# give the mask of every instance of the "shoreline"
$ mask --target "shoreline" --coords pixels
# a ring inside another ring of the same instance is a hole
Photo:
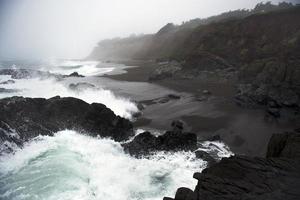
[[[157,85],[175,91],[175,95],[182,97],[178,100],[171,100],[166,103],[156,103],[146,106],[142,115],[134,124],[138,128],[150,128],[162,130],[166,130],[172,120],[182,120],[186,126],[185,131],[195,132],[199,138],[204,139],[218,134],[224,142],[228,145],[234,153],[252,156],[264,156],[266,151],[268,141],[273,133],[291,130],[295,127],[288,123],[280,123],[272,122],[270,123],[265,121],[265,110],[261,109],[252,109],[240,107],[232,100],[236,89],[234,85],[217,83],[204,83],[199,80],[168,79],[152,82],[148,81],[149,74],[159,66],[156,63],[147,61],[128,61],[120,63],[127,65],[136,67],[124,69],[127,73],[102,76],[116,81],[137,82],[144,82],[150,84]],[[209,90],[211,93],[206,100],[200,101],[198,97],[203,97],[202,90]],[[162,98],[158,94],[156,98]]]

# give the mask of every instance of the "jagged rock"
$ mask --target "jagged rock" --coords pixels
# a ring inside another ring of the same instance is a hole
[[[201,150],[196,150],[198,151],[195,151],[196,158],[199,158],[208,162],[208,166],[210,166],[216,163],[216,160],[211,156],[210,155],[210,154],[206,152]]]
[[[69,89],[80,92],[81,91],[83,91],[87,89],[94,89],[95,87],[95,85],[89,83],[83,82],[79,82],[81,83],[77,83],[75,84],[73,83],[69,84]]]
[[[4,81],[0,83],[1,84],[14,84],[16,82],[13,80],[6,80],[8,81]]]
[[[149,132],[144,132],[136,136],[131,142],[123,144],[124,150],[130,154],[138,157],[141,156],[146,155],[152,152],[157,151],[179,151],[183,150],[186,151],[191,150],[195,150],[197,146],[197,137],[195,134],[191,133],[178,133],[170,131],[168,131],[164,134],[156,137]]]
[[[63,77],[86,77],[82,75],[81,76],[78,72],[74,72],[68,75],[64,75]]]
[[[223,158],[220,162],[209,167],[203,170],[202,173],[195,173],[193,177],[199,181],[194,191],[183,189],[177,190],[181,193],[180,197],[175,196],[175,200],[183,199],[188,200],[242,200],[272,200],[276,199],[295,200],[300,198],[300,193],[299,189],[300,185],[300,134],[296,133],[285,133],[283,134],[274,134],[270,140],[267,153],[267,158],[263,158],[242,156],[233,156],[229,158]]]
[[[197,200],[197,197],[195,193],[193,193],[193,191],[191,189],[183,187],[182,187],[178,189],[176,193],[175,198],[177,200]]]
[[[175,94],[168,94],[168,98],[173,99],[180,99],[181,97],[179,95]]]
[[[126,119],[117,116],[103,104],[95,103],[90,104],[78,99],[69,97],[65,98],[61,98],[58,96],[49,99],[39,98],[29,98],[17,97],[5,98],[0,100],[0,130],[8,132],[3,136],[2,141],[9,140],[8,135],[18,135],[20,143],[31,139],[39,135],[51,135],[55,132],[66,129],[72,129],[94,136],[110,137],[117,141],[125,140],[134,135],[131,122]]]
[[[268,105],[270,101],[271,102],[276,105],[270,107],[278,107],[282,106],[287,107],[297,107],[299,103],[299,98],[295,91],[288,87],[284,85],[279,86],[275,87],[269,84],[262,84],[258,86],[257,86],[250,84],[240,84],[238,87],[238,92],[236,96],[235,97],[236,102],[240,105],[248,107],[252,107],[255,105]]]

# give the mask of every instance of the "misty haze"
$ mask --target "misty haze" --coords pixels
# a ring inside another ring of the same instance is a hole
[[[0,0],[0,200],[229,200],[300,200],[300,0],[276,0],[270,1],[250,0],[61,0]]]

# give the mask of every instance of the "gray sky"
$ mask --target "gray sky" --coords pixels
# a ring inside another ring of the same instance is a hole
[[[231,10],[242,8],[253,8],[260,0],[0,0],[0,58],[79,58],[87,56],[99,40],[108,38],[129,36],[132,33],[151,33],[155,32],[164,25],[169,22],[179,24],[190,19],[207,17]],[[275,4],[280,1],[274,0]]]

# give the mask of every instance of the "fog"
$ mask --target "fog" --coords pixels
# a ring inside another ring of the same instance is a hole
[[[127,36],[133,33],[137,34],[144,33],[154,33],[165,24],[169,22],[179,24],[183,21],[195,18],[202,18],[221,13],[227,11],[242,8],[253,8],[260,0],[0,0],[0,58],[5,59],[14,59],[35,58],[39,59],[48,58],[83,58],[88,55],[97,42],[102,39]],[[280,1],[273,1],[272,2],[277,3]]]

